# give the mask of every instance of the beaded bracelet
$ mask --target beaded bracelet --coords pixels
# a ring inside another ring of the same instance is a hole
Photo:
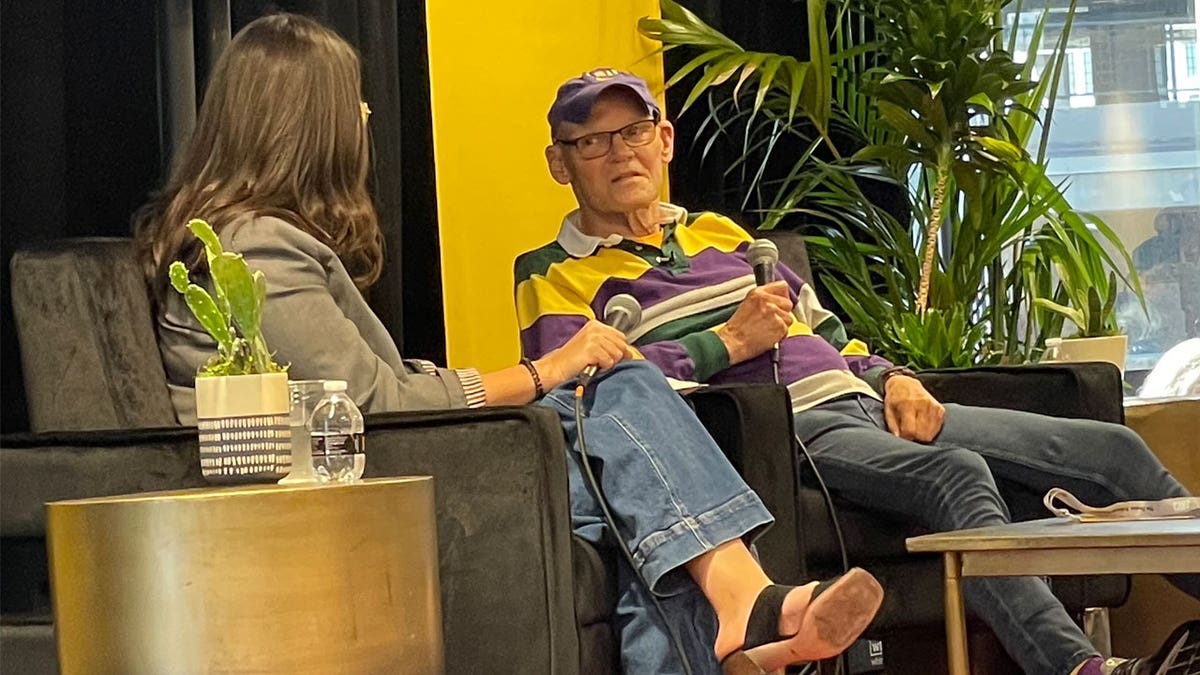
[[[528,358],[523,357],[520,362],[529,372],[535,386],[535,392],[536,398],[541,398],[545,394],[542,382],[539,374],[532,361]]]

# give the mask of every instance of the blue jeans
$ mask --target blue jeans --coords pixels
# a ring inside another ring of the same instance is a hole
[[[720,673],[713,651],[718,626],[713,609],[682,565],[718,545],[742,537],[748,542],[774,520],[756,495],[741,479],[688,406],[669,386],[656,365],[629,360],[598,376],[585,395],[585,438],[591,466],[616,521],[618,537],[634,557],[634,568],[620,560],[617,617],[624,673],[662,674],[684,672],[668,631],[676,630],[694,674]],[[571,448],[569,470],[571,511],[575,534],[594,544],[603,544],[609,533],[601,509],[585,476],[577,439],[573,388],[566,386],[551,391],[540,403],[558,412]],[[652,603],[648,588],[658,597],[670,624],[665,624]]]
[[[902,440],[886,430],[882,403],[872,398],[853,394],[796,414],[796,431],[809,449],[828,486],[846,500],[874,510],[886,512],[935,531],[964,529],[1010,522],[1010,512],[997,487],[996,478],[1043,493],[1053,487],[1065,487],[1086,503],[1102,505],[1116,501],[1187,496],[1187,492],[1165,469],[1137,434],[1122,426],[1087,420],[1059,419],[1022,412],[947,404],[944,428],[930,445]],[[990,626],[1011,656],[1028,675],[1064,675],[1096,652],[1042,580],[1033,577],[969,578],[963,584],[966,605]],[[1185,591],[1200,598],[1200,576],[1175,576],[1171,579]]]

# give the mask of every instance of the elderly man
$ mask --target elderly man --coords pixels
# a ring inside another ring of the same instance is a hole
[[[564,217],[556,241],[520,257],[516,264],[516,295],[524,354],[532,359],[558,346],[588,320],[602,315],[607,299],[620,292],[633,295],[643,304],[642,322],[628,333],[636,355],[657,364],[669,377],[710,383],[771,382],[776,375],[790,390],[797,429],[830,487],[846,500],[940,531],[1006,523],[1010,516],[994,479],[999,476],[1041,492],[1061,485],[1092,504],[1187,495],[1136,435],[1124,427],[1090,421],[1053,419],[1027,413],[939,404],[908,371],[869,354],[864,343],[848,339],[839,319],[820,305],[812,288],[782,264],[776,271],[781,280],[758,288],[745,254],[752,239],[731,220],[713,213],[693,213],[659,201],[666,166],[674,156],[675,136],[643,80],[632,75],[602,68],[563,84],[549,115],[553,142],[544,151],[552,178],[573,190],[579,208]],[[964,585],[968,606],[989,625],[1028,675],[1134,675],[1200,673],[1200,622],[1182,625],[1156,655],[1140,659],[1103,661],[1042,580],[1034,578],[969,579]],[[1200,598],[1200,579],[1192,576],[1173,579],[1185,591]]]

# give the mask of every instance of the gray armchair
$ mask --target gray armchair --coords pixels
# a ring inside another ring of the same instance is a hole
[[[1021,410],[1059,417],[1093,419],[1116,423],[1124,423],[1121,376],[1115,365],[1105,363],[998,366],[923,371],[917,375],[932,394],[943,402]],[[885,641],[885,662],[888,638],[902,635],[908,640],[916,631],[938,638],[943,622],[941,562],[937,556],[907,554],[903,539],[921,532],[915,528],[837,500],[835,494],[835,509],[845,540],[849,563],[867,568],[881,580],[887,592],[883,607],[866,634]],[[841,557],[829,510],[810,469],[797,457],[793,472],[779,466],[779,475],[795,475],[794,554],[798,566],[766,570],[784,580],[794,573],[796,582],[841,572]],[[1060,577],[1051,579],[1051,588],[1070,612],[1078,614],[1088,607],[1116,607],[1124,602],[1130,588],[1127,575]],[[782,261],[811,283],[813,279],[802,235],[791,231],[758,231],[756,235],[776,242]],[[1015,521],[1046,517],[1041,497],[1011,483],[998,482]]]

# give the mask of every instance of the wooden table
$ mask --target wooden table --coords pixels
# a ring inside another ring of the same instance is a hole
[[[976,576],[995,576],[1172,573],[1200,572],[1200,519],[1114,522],[1108,523],[1079,523],[1073,520],[1052,518],[1043,520],[925,535],[907,539],[909,552],[934,552],[943,554],[944,569],[946,632],[950,675],[969,675],[965,613],[961,591],[961,578]]]
[[[432,477],[372,479],[350,484],[315,486],[261,485],[151,493],[49,503],[47,507],[49,562],[60,666],[62,674],[320,673],[441,673],[444,667]]]

